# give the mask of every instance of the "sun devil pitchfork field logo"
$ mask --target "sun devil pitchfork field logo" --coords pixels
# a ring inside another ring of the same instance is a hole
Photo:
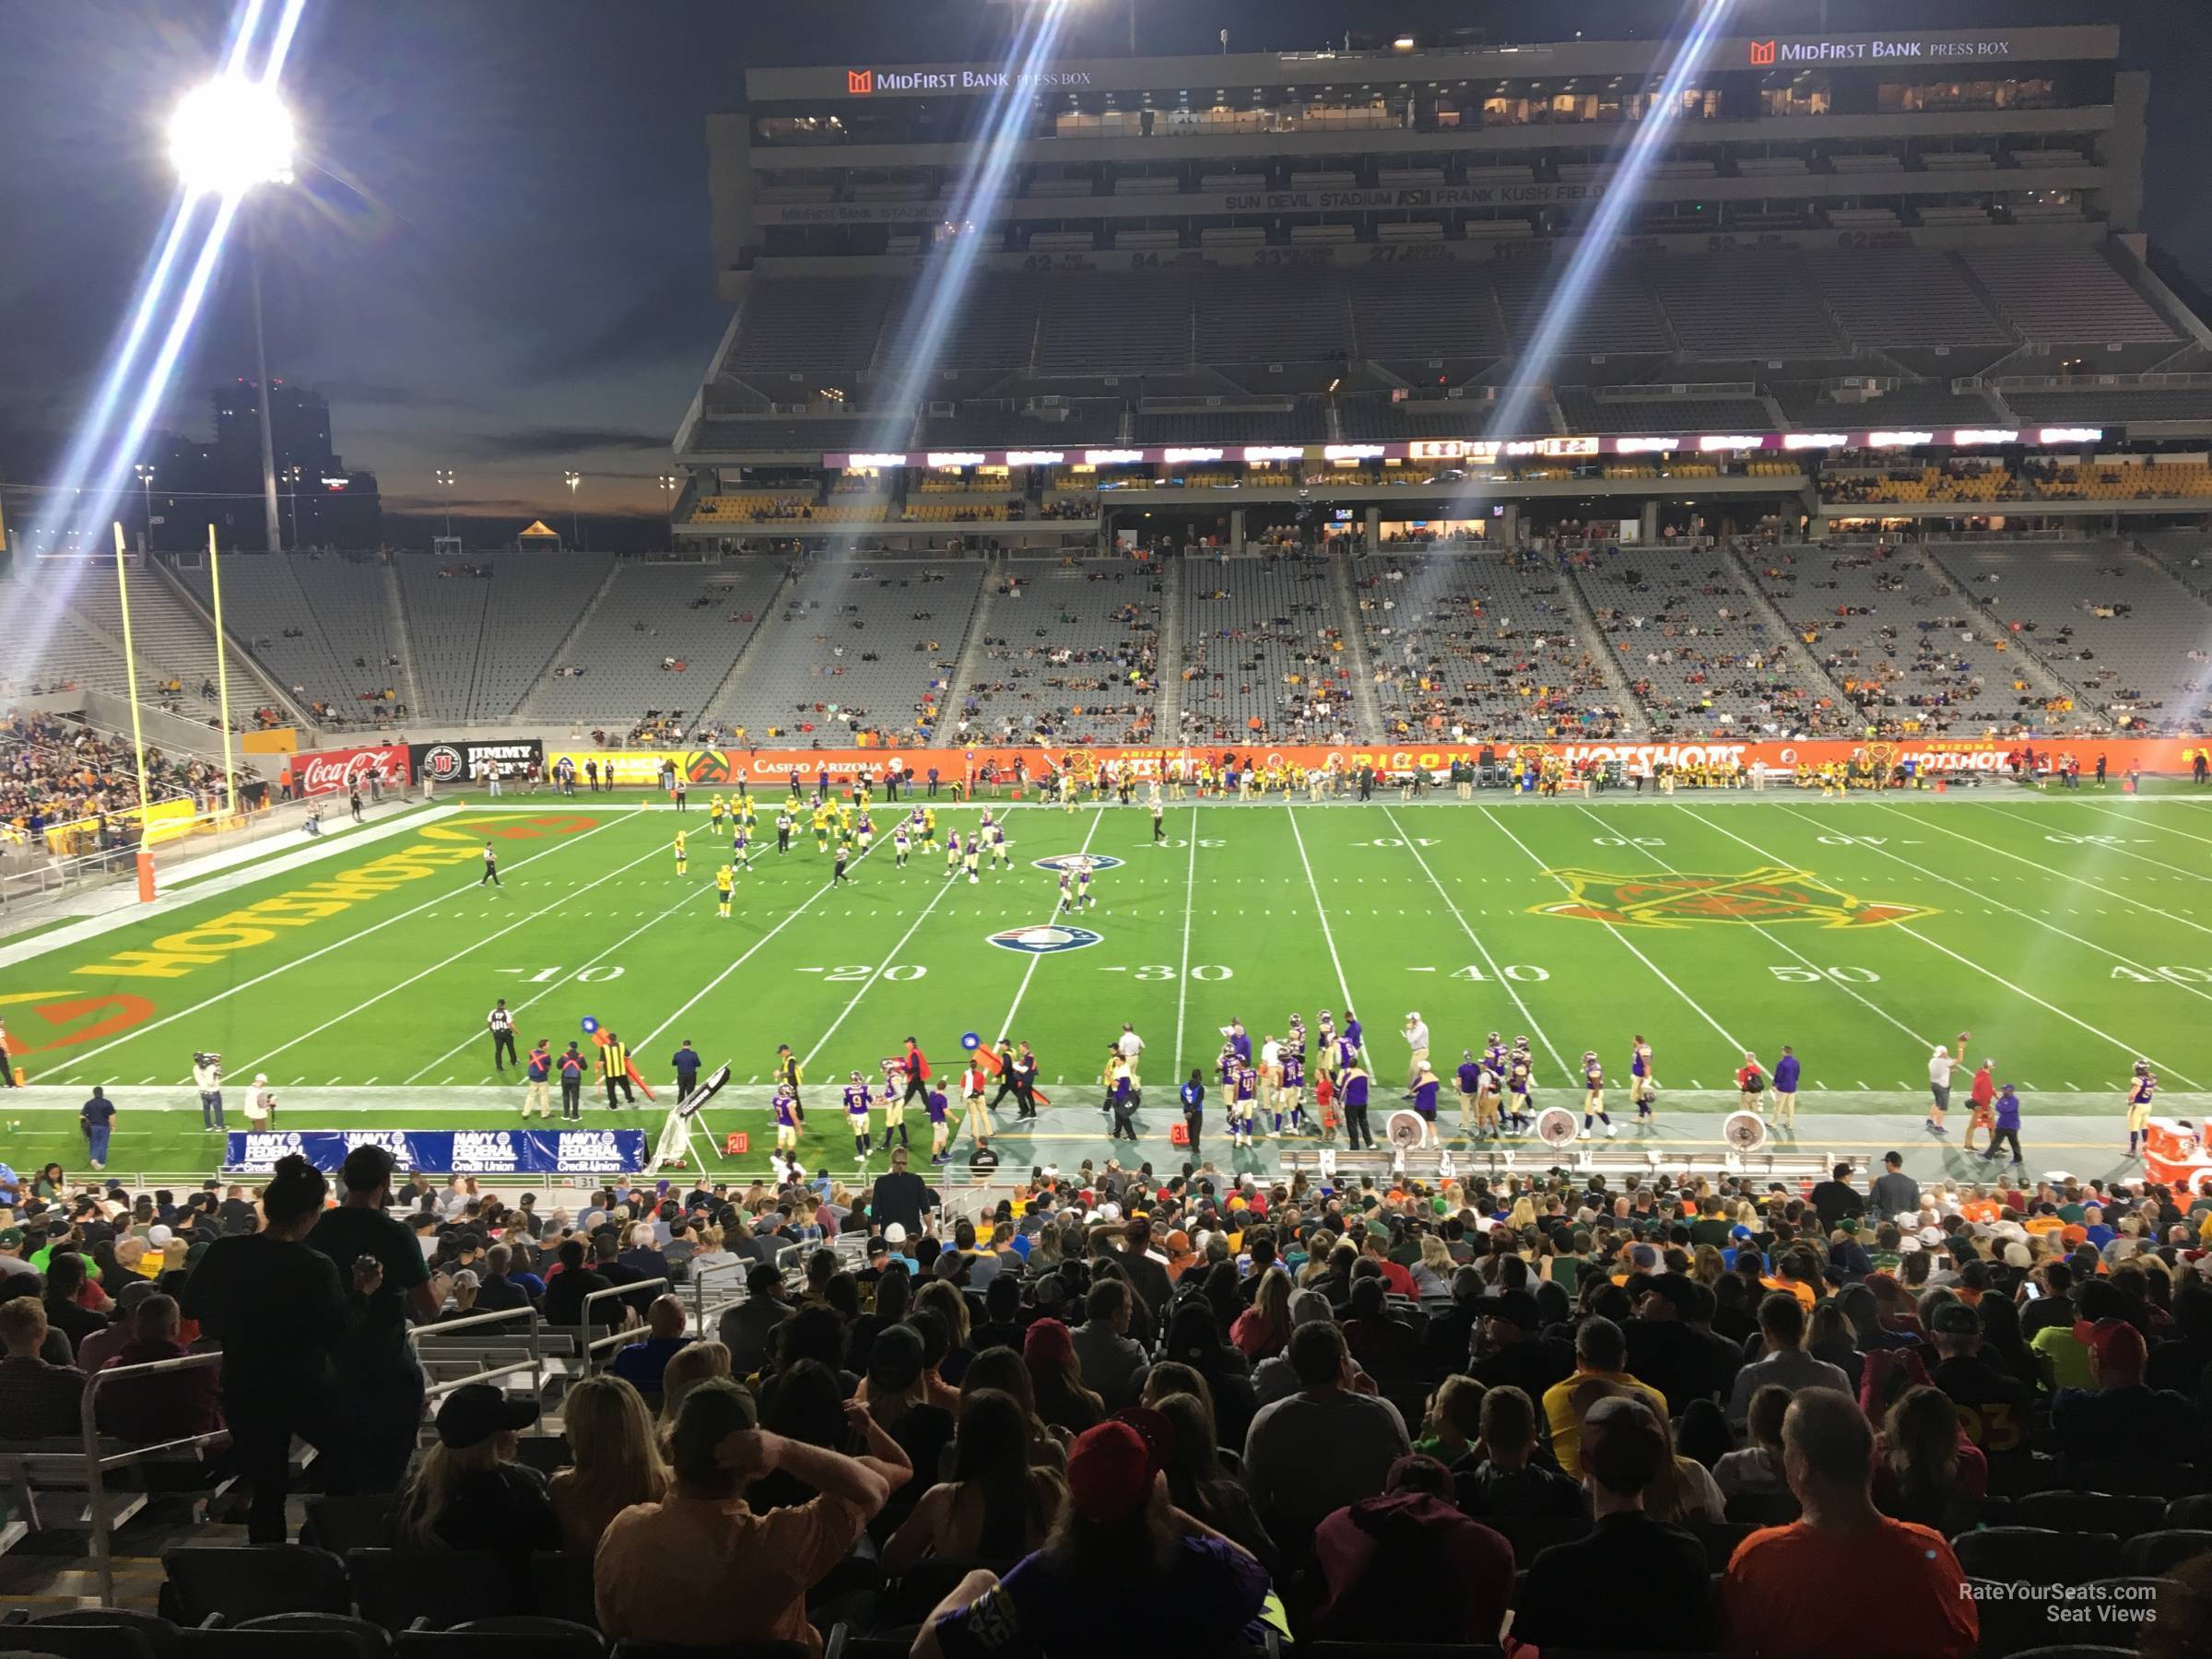
[[[1594,921],[1617,926],[1677,928],[1702,924],[1753,925],[1808,922],[1831,929],[1869,927],[1907,923],[1936,912],[1916,905],[1864,901],[1827,884],[1807,871],[1768,865],[1742,874],[1663,873],[1629,877],[1576,868],[1546,872],[1568,887],[1573,897],[1564,901],[1534,906],[1531,912]]]

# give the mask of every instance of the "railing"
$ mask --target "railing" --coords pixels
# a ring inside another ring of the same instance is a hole
[[[533,1398],[543,1411],[545,1389],[542,1319],[535,1308],[526,1304],[522,1307],[467,1315],[463,1318],[408,1328],[408,1337],[419,1363],[424,1358],[422,1345],[424,1337],[442,1338],[460,1331],[488,1326],[526,1317],[529,1322],[526,1335],[529,1358],[497,1366],[487,1366],[474,1372],[427,1386],[425,1399],[440,1396],[465,1383],[489,1382],[524,1371],[531,1372]]]
[[[203,1369],[222,1364],[220,1353],[205,1353],[102,1370],[88,1376],[80,1402],[80,1430],[83,1441],[93,1564],[99,1579],[100,1606],[114,1605],[114,1581],[110,1517],[107,1505],[106,1478],[108,1472],[230,1442],[228,1429],[165,1441],[103,1451],[96,1419],[96,1400],[101,1388],[119,1379]]]
[[[586,1293],[580,1307],[581,1326],[587,1333],[582,1345],[585,1375],[595,1371],[601,1349],[626,1345],[639,1339],[633,1331],[618,1326],[601,1336],[594,1337],[588,1335],[594,1326],[593,1304],[611,1299],[625,1298],[648,1290],[669,1291],[673,1282],[665,1277],[610,1287],[606,1289]]]

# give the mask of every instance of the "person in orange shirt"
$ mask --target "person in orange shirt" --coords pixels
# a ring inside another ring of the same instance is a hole
[[[1970,1119],[1961,1139],[1961,1152],[1972,1151],[1976,1129],[1994,1134],[1995,1088],[1993,1076],[1994,1059],[1985,1059],[1974,1073],[1971,1084]]]
[[[1972,1659],[1980,1643],[1978,1617],[1961,1566],[1940,1532],[1887,1517],[1876,1508],[1872,1492],[1873,1428],[1847,1394],[1817,1389],[1798,1393],[1783,1421],[1783,1473],[1803,1511],[1796,1524],[1758,1531],[1737,1547],[1721,1583],[1724,1649],[1747,1659],[1823,1659],[1845,1647],[1860,1659]],[[1854,1620],[1849,1641],[1841,1644],[1830,1621],[1813,1611],[1861,1606],[1868,1584],[1881,1586],[1880,1601]]]

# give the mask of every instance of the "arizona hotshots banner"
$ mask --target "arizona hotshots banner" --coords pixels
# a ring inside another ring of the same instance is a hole
[[[405,788],[410,780],[408,748],[397,744],[300,753],[290,758],[288,765],[297,793],[303,795],[345,794],[356,782],[365,783],[371,774],[379,775],[386,787]]]
[[[324,1173],[338,1173],[347,1154],[356,1145],[373,1144],[386,1147],[403,1168],[439,1173],[512,1174],[576,1172],[628,1173],[642,1170],[646,1158],[644,1129],[567,1131],[508,1129],[456,1132],[305,1130],[228,1133],[224,1169],[228,1173],[269,1174],[279,1159],[299,1153]]]
[[[2199,750],[2212,751],[2204,739],[2171,737],[2020,741],[1998,739],[1779,740],[1693,739],[1681,741],[1311,746],[1224,744],[1184,747],[1127,746],[808,750],[758,748],[597,750],[552,748],[545,754],[549,773],[565,759],[573,764],[580,791],[591,767],[616,785],[657,787],[666,769],[695,790],[782,788],[794,775],[807,789],[820,777],[840,787],[865,776],[879,790],[890,777],[924,788],[932,767],[944,786],[992,778],[1010,781],[1018,762],[1028,780],[1071,764],[1080,776],[1110,762],[1140,777],[1171,776],[1174,767],[1202,760],[1218,770],[1232,758],[1239,767],[1296,766],[1306,771],[1444,771],[1456,761],[1521,762],[1556,758],[1571,768],[1618,761],[1624,769],[1764,766],[1780,771],[1863,759],[1883,771],[1903,762],[1920,773],[2006,772],[2030,749],[2038,763],[2072,754],[2088,771],[2102,753],[2112,773],[2186,773]]]

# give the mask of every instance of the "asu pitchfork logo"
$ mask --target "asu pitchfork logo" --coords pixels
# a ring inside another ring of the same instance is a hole
[[[1591,920],[1617,926],[1678,928],[1702,924],[1753,925],[1809,922],[1831,929],[1873,927],[1911,922],[1936,912],[1911,904],[1864,901],[1819,880],[1813,873],[1783,866],[1764,866],[1744,874],[1664,873],[1630,877],[1581,869],[1552,870],[1545,873],[1566,886],[1573,896],[1565,901],[1532,906],[1532,913]]]

